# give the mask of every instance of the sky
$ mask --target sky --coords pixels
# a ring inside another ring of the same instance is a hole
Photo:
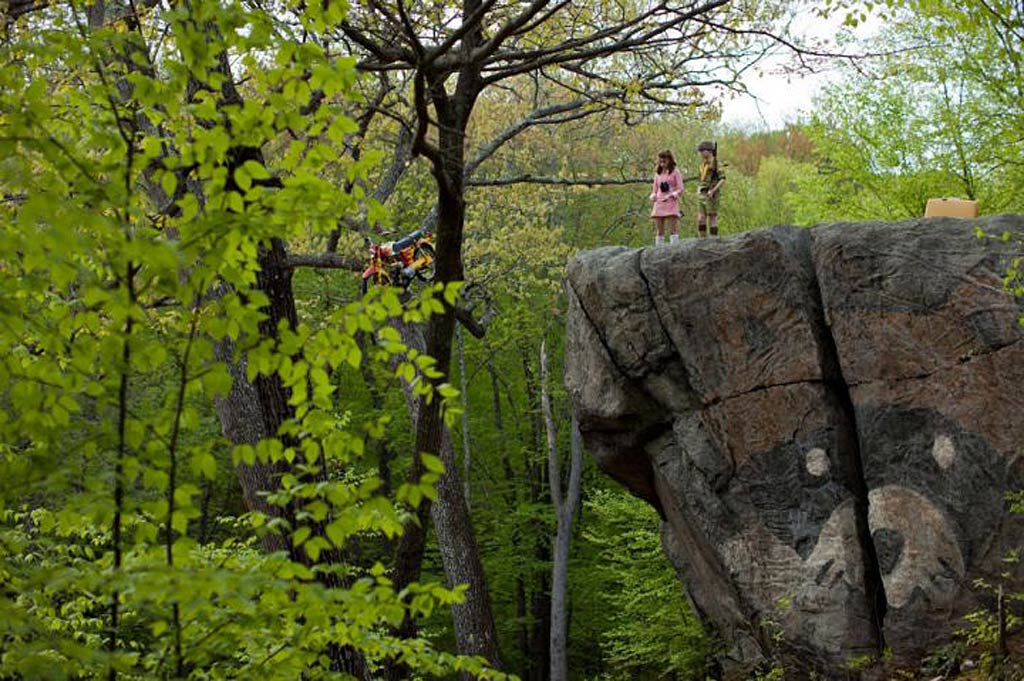
[[[814,96],[834,76],[822,72],[807,76],[785,75],[768,75],[747,77],[744,82],[752,95],[723,100],[722,122],[725,126],[757,130],[773,130],[783,128],[786,123],[796,122],[802,114],[811,111]]]
[[[833,68],[806,75],[780,73],[782,65],[788,57],[784,52],[766,61],[760,73],[751,73],[743,79],[751,95],[732,98],[728,96],[722,101],[723,110],[722,121],[726,126],[757,130],[779,129],[788,123],[794,122],[812,109],[814,96],[825,86],[839,77],[837,70]],[[836,16],[823,21],[808,9],[801,12],[794,21],[793,28],[795,34],[807,40],[819,40],[834,37],[841,29],[842,17]],[[855,39],[871,38],[879,29],[879,21],[870,18],[851,32]]]

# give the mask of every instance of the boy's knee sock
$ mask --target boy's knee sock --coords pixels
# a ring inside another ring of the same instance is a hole
[[[718,226],[717,217],[715,217],[710,219],[710,232],[712,236],[718,236]]]
[[[698,232],[701,237],[706,236],[707,230],[707,225],[703,222],[698,222]]]

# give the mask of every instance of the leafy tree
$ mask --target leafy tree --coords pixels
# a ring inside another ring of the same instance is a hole
[[[941,103],[935,99],[932,84],[893,79],[867,82],[853,75],[853,80],[830,88],[821,99],[807,130],[820,157],[818,174],[803,177],[805,201],[798,219],[804,222],[825,219],[835,220],[898,219],[923,215],[929,197],[974,194],[943,161],[943,153],[952,146],[948,131],[940,126]]]
[[[360,467],[365,434],[377,435],[380,424],[355,422],[337,395],[332,373],[398,357],[394,372],[440,400],[427,378],[436,377],[433,360],[407,349],[383,328],[392,319],[418,323],[457,293],[449,286],[402,305],[393,291],[339,307],[319,326],[298,321],[283,240],[328,232],[357,206],[358,191],[339,192],[323,178],[323,168],[340,165],[354,178],[364,175],[366,161],[341,158],[344,137],[356,124],[341,109],[355,82],[354,61],[332,56],[308,37],[342,17],[339,6],[304,8],[296,31],[240,4],[195,1],[167,8],[109,5],[35,7],[8,28],[0,75],[0,189],[5,197],[0,234],[0,338],[5,351],[0,366],[0,471],[2,676],[29,678],[158,677],[315,679],[343,672],[363,677],[396,661],[428,675],[464,670],[487,675],[479,660],[442,655],[421,639],[402,639],[389,632],[405,619],[460,600],[460,590],[410,584],[397,592],[382,565],[347,558],[357,540],[401,533],[407,512],[378,493],[380,480]],[[225,453],[243,483],[252,513],[231,522],[223,542],[198,543],[201,484],[226,474]],[[425,455],[426,474],[396,490],[398,500],[411,506],[431,495],[442,465]],[[220,407],[225,438],[196,432],[201,409],[213,399]],[[363,351],[356,334],[376,331],[380,342]],[[284,148],[272,167],[263,152],[274,142]],[[155,382],[163,398],[150,400]]]
[[[1021,181],[1024,121],[1017,103],[1024,88],[1024,72],[1018,45],[1024,37],[1024,9],[1009,0],[974,0],[954,6],[932,0],[890,0],[880,3],[828,2],[833,11],[849,11],[848,20],[855,22],[873,10],[887,23],[882,42],[890,48],[886,57],[861,72],[829,91],[823,100],[810,129],[824,162],[821,179],[826,189],[818,208],[832,207],[828,217],[900,217],[921,215],[928,196],[956,195],[979,199],[985,213],[1019,209],[1019,193],[1011,189]]]
[[[578,579],[578,584],[583,585],[597,597],[601,615],[610,625],[603,633],[602,653],[611,672],[610,678],[662,678],[669,676],[685,679],[705,679],[710,641],[690,609],[677,578],[661,548],[657,515],[643,502],[621,490],[595,492],[585,503],[585,514],[591,519],[583,534],[584,539],[598,549],[601,560],[593,569],[593,574]]]
[[[797,211],[794,205],[800,189],[809,178],[817,176],[814,166],[808,163],[798,163],[783,156],[770,156],[760,159],[757,172],[752,176],[745,175],[737,169],[728,174],[728,201],[722,203],[723,229],[729,234],[760,227],[797,222]]]

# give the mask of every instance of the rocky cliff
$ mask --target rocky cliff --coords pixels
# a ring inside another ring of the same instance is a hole
[[[1010,571],[1009,588],[1024,589],[1024,570],[1002,559],[1024,545],[1024,518],[1010,513],[1004,493],[1024,488],[1024,331],[1018,323],[1023,304],[1004,291],[1002,279],[1024,236],[1024,216],[999,216],[973,221],[940,218],[891,223],[838,224],[807,229],[782,226],[721,240],[690,240],[677,245],[635,250],[615,246],[582,253],[571,261],[567,381],[586,445],[603,470],[653,505],[663,517],[663,543],[697,612],[730,644],[722,667],[738,675],[772,654],[831,676],[853,660],[885,651],[893,663],[913,664],[963,626],[962,615],[991,604],[973,582]],[[976,236],[979,227],[991,234],[1009,233],[1011,241]]]

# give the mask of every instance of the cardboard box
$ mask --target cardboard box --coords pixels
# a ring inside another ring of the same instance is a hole
[[[978,214],[977,201],[973,200],[966,200],[954,198],[932,198],[927,201],[924,217],[939,217],[976,218]]]

